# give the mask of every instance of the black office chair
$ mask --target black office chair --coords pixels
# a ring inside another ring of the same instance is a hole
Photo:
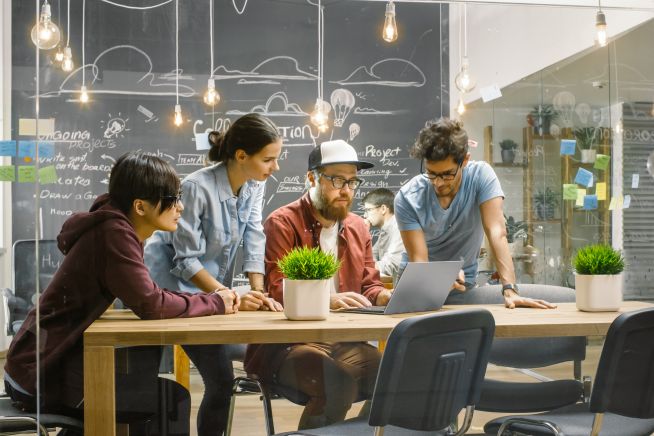
[[[63,428],[73,430],[82,435],[84,431],[83,421],[68,416],[53,414],[41,414],[38,423],[36,414],[23,412],[12,405],[12,400],[7,396],[0,396],[0,434],[14,434],[28,432],[34,432],[41,436],[48,436],[48,429]]]
[[[497,338],[493,343],[488,363],[513,368],[539,380],[535,382],[516,382],[502,381],[486,378],[483,383],[481,397],[476,409],[482,411],[512,413],[531,413],[547,411],[573,404],[588,397],[590,390],[590,378],[581,376],[581,362],[585,359],[586,337],[545,337],[543,338]],[[554,303],[574,302],[575,297],[573,289],[549,285],[526,284],[518,286],[522,296],[547,300]],[[500,285],[478,287],[461,294],[452,295],[446,303],[452,304],[504,304]],[[530,370],[569,361],[573,361],[573,379],[552,380]]]
[[[654,307],[622,314],[614,321],[609,329],[599,362],[593,389],[589,403],[570,406],[538,415],[510,416],[497,419],[490,422],[484,428],[486,434],[500,434],[509,431],[538,436],[563,435],[569,436],[588,435],[617,436],[647,436],[654,433],[654,339]]]
[[[437,435],[462,435],[469,429],[476,402],[478,401],[494,331],[494,321],[492,315],[483,308],[457,311],[446,311],[407,319],[398,324],[391,333],[382,358],[375,386],[369,418],[359,417],[321,428],[284,433],[284,435],[305,435],[309,436],[348,435],[392,435],[424,434]],[[464,407],[466,412],[462,425],[458,431],[454,429],[458,415]]]

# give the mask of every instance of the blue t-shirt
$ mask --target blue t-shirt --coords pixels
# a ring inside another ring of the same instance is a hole
[[[497,197],[505,197],[498,179],[492,168],[485,162],[470,161],[463,169],[461,185],[448,209],[443,209],[439,202],[431,181],[422,175],[417,175],[402,187],[395,198],[395,215],[399,230],[423,230],[430,261],[439,261],[464,259],[464,271],[467,282],[474,284],[478,267],[478,258],[484,235],[480,209],[480,204]],[[406,251],[404,255],[401,270],[408,259]]]

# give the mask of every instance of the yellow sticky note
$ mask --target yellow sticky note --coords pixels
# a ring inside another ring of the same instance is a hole
[[[586,195],[586,189],[577,189],[577,196],[575,206],[583,207],[584,203],[584,198]]]
[[[617,201],[617,197],[612,197],[610,201],[609,208],[607,209],[611,210],[614,210],[616,207]]]
[[[606,183],[602,182],[596,184],[596,191],[597,199],[600,200],[606,200],[606,191],[607,193],[606,187]]]
[[[624,203],[623,196],[621,195],[617,197],[616,205],[616,209],[622,209],[623,207],[623,201]]]

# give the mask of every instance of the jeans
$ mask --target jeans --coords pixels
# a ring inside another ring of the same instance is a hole
[[[202,378],[205,389],[203,398],[198,411],[197,424],[198,436],[210,436],[223,435],[227,425],[231,397],[231,393],[234,375],[233,370],[232,360],[242,360],[245,348],[241,345],[185,345],[183,348],[196,367]]]

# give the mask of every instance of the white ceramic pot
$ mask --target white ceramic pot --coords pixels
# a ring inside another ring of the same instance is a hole
[[[318,280],[295,280],[283,279],[283,288],[284,314],[290,320],[325,320],[329,314],[330,292],[329,281],[334,279]]]
[[[592,149],[582,149],[581,152],[581,162],[584,163],[591,163],[595,162],[596,158],[596,150]]]
[[[622,288],[623,290],[623,279],[622,274],[612,275],[585,275],[575,274],[576,302],[577,308],[582,311],[616,311],[620,309],[623,299]]]

